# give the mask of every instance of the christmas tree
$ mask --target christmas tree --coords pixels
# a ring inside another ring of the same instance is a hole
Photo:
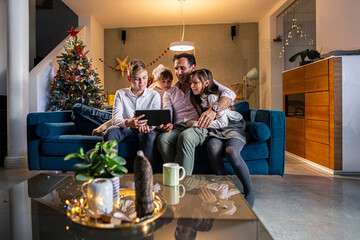
[[[88,51],[84,53],[85,46],[81,40],[77,38],[76,34],[79,33],[72,28],[72,30],[67,32],[72,36],[65,44],[65,52],[60,55],[62,56],[57,56],[58,60],[59,68],[54,78],[50,88],[50,97],[49,110],[54,111],[71,110],[74,104],[80,103],[97,108],[101,108],[104,101],[104,91],[100,84],[100,80],[95,70],[91,65],[91,60],[86,55]]]

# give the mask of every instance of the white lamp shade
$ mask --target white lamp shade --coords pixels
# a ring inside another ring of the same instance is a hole
[[[259,74],[256,68],[254,68],[250,70],[246,75],[246,76],[248,79],[257,80],[259,78]]]
[[[177,41],[170,43],[170,50],[175,51],[189,51],[194,49],[194,43],[189,41]]]

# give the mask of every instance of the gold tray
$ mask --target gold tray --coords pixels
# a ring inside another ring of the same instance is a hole
[[[89,210],[87,208],[86,204],[83,199],[73,199],[71,204],[70,201],[66,201],[67,207],[67,215],[71,221],[83,226],[101,229],[124,229],[138,227],[143,227],[156,220],[163,215],[166,210],[167,206],[166,201],[158,195],[154,194],[154,201],[155,207],[154,214],[148,217],[142,218],[143,219],[136,218],[131,222],[122,221],[119,224],[111,222],[109,223],[104,222],[101,218],[95,218],[88,214]],[[120,201],[131,200],[135,202],[135,190],[129,189],[120,189]],[[113,210],[119,210],[117,205]]]

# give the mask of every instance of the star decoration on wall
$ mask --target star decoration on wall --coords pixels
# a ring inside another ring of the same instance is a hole
[[[124,72],[125,70],[128,66],[128,64],[126,63],[128,59],[128,55],[124,60],[122,60],[116,57],[116,61],[117,60],[119,65],[114,69],[116,70],[120,70],[122,74],[122,77],[124,77]]]
[[[80,31],[75,31],[73,27],[72,26],[71,31],[67,31],[68,34],[75,39],[76,37],[77,39],[77,33]]]

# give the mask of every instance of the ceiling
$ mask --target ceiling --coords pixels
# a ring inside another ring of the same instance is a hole
[[[186,25],[209,24],[257,22],[280,0],[187,0],[181,3],[177,0],[83,0],[61,0],[68,6],[79,16],[86,15],[92,15],[105,28],[122,28],[154,26],[181,25],[181,5],[183,6],[183,20]]]

